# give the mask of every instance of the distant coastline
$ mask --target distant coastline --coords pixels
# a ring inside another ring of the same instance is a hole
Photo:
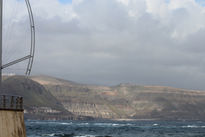
[[[145,121],[168,120],[175,120],[179,121],[188,120],[205,120],[205,98],[205,91],[199,91],[180,89],[170,87],[156,86],[143,86],[132,84],[120,84],[112,87],[106,86],[84,85],[75,82],[48,76],[32,76],[28,78],[21,76],[4,76],[3,86],[8,94],[19,95],[24,97],[24,110],[26,119],[53,120],[98,120],[102,119],[120,121]]]

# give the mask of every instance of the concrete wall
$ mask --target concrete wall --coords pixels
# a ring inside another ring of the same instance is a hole
[[[26,137],[26,133],[24,121],[24,113],[20,111],[12,111],[0,110],[0,137]]]

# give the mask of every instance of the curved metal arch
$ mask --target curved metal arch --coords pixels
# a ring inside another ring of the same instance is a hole
[[[32,10],[29,0],[25,0],[29,16],[30,24],[31,39],[31,43],[30,56],[26,71],[25,75],[26,73],[26,75],[30,75],[33,64],[35,52],[35,24]]]
[[[25,74],[28,76],[29,75],[30,75],[34,59],[35,49],[35,26],[33,14],[31,6],[29,0],[25,0],[25,1],[27,8],[29,16],[30,26],[31,39],[31,43],[30,54],[26,56],[19,59],[17,59],[13,61],[6,64],[2,65],[0,69],[3,69],[18,63],[28,59],[28,63]]]

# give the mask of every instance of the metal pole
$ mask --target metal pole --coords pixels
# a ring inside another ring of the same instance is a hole
[[[2,36],[3,38],[2,31],[3,26],[2,28],[3,22],[3,0],[0,0],[0,68],[1,66],[0,71],[0,93],[2,89],[1,90],[2,86]]]

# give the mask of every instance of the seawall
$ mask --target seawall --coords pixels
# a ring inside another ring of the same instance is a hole
[[[24,112],[22,111],[5,110],[0,110],[0,137],[26,137],[26,133],[24,121]]]
[[[0,95],[0,137],[26,137],[26,133],[24,121],[24,117],[23,102],[23,98],[18,96],[2,95]]]

